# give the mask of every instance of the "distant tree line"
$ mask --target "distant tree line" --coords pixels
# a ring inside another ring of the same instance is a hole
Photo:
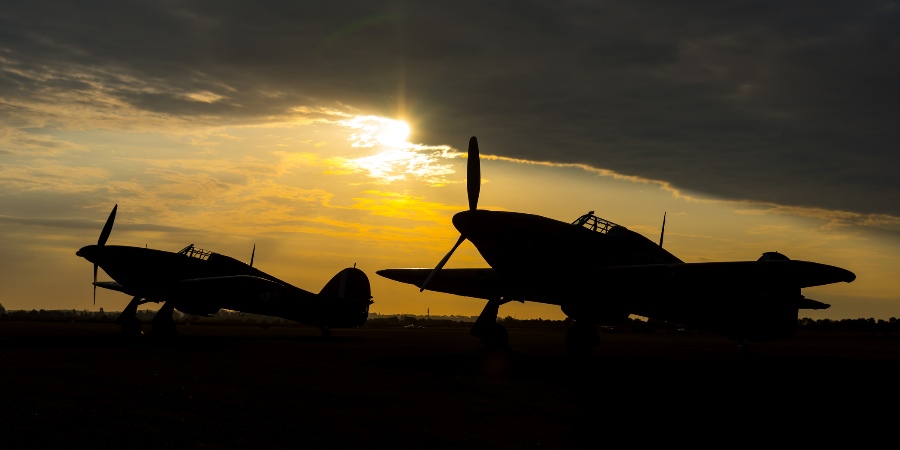
[[[798,322],[798,330],[805,331],[836,331],[877,333],[900,332],[900,320],[894,317],[887,320],[870,318],[846,319],[837,320],[801,318]],[[458,327],[471,327],[473,320],[455,320],[427,318],[423,316],[403,315],[388,317],[370,318],[367,322],[367,326],[374,327],[400,327],[413,324],[422,326],[451,328]],[[647,321],[635,318],[629,318],[623,323],[616,326],[601,327],[601,331],[620,332],[630,331],[637,332],[665,330],[673,332],[690,330],[689,328],[679,324],[655,321]],[[498,318],[498,322],[502,324],[509,329],[568,329],[574,321],[569,318],[561,320],[533,319],[518,319],[508,316],[503,318]]]
[[[802,331],[819,332],[846,332],[891,333],[900,332],[900,320],[893,317],[887,320],[870,318],[844,319],[837,320],[802,318],[798,320],[798,329]],[[460,316],[423,316],[403,314],[393,315],[371,314],[365,326],[371,328],[388,328],[412,326],[430,328],[470,328],[476,317]],[[113,322],[120,315],[119,311],[107,312],[101,307],[99,311],[79,310],[6,310],[0,303],[0,317],[4,320],[73,321],[106,321]],[[184,314],[175,311],[173,315],[176,322],[182,322],[204,324],[249,324],[295,326],[307,326],[296,322],[275,317],[251,314],[226,310],[221,310],[210,318]],[[625,323],[612,327],[602,327],[600,331],[621,332],[659,331],[690,331],[685,327],[677,324],[629,318]],[[568,329],[574,322],[569,318],[561,320],[535,319],[517,319],[509,315],[497,320],[508,329],[551,329],[563,330]],[[138,310],[136,317],[144,322],[150,322],[157,311],[151,310]]]
[[[69,310],[14,310],[6,311],[1,317],[6,320],[72,321],[98,322],[107,321],[114,322],[122,312],[116,311],[109,312],[100,307],[99,311],[77,310],[73,309]],[[173,310],[173,317],[176,322],[205,323],[255,323],[278,324],[297,324],[297,322],[275,317],[243,313],[234,311],[222,310],[211,317],[207,317],[184,314]],[[135,315],[141,322],[150,322],[158,312],[154,310],[138,310]]]
[[[844,331],[867,332],[877,333],[886,332],[896,332],[900,331],[900,320],[893,317],[887,320],[869,318],[847,319],[836,320],[826,319],[815,320],[807,318],[799,319],[798,324],[801,330],[810,331]]]

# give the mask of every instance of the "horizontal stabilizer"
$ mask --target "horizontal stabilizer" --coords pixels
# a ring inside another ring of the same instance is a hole
[[[802,298],[798,303],[798,309],[811,309],[816,310],[827,309],[832,305],[806,298]]]

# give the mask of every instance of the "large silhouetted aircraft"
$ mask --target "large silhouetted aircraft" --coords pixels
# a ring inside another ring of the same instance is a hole
[[[481,176],[477,140],[473,136],[469,142],[467,169],[468,210],[455,214],[452,220],[461,237],[435,268],[401,268],[378,270],[380,276],[434,291],[484,299],[488,301],[470,331],[490,347],[507,347],[508,333],[497,321],[499,306],[511,301],[528,301],[557,305],[574,323],[566,337],[566,347],[573,352],[590,352],[598,342],[597,325],[620,325],[632,315],[703,329],[736,339],[743,350],[748,342],[786,339],[796,333],[799,309],[825,309],[831,305],[803,297],[801,288],[855,280],[855,275],[848,270],[820,263],[792,260],[777,252],[766,252],[756,261],[685,263],[662,247],[665,219],[659,244],[625,227],[588,213],[569,223],[531,214],[477,209]],[[485,268],[442,268],[463,240],[470,240],[490,266]]]
[[[368,278],[363,271],[355,267],[342,269],[330,280],[318,294],[301,289],[252,267],[255,247],[249,264],[221,254],[202,250],[189,245],[177,252],[172,252],[138,247],[106,245],[115,219],[117,204],[112,210],[96,244],[83,247],[75,253],[94,264],[94,300],[97,286],[134,296],[117,320],[125,334],[140,334],[142,325],[136,314],[139,305],[149,302],[164,303],[152,320],[152,332],[170,334],[175,331],[173,310],[196,316],[210,316],[222,309],[278,317],[319,327],[324,335],[329,335],[332,328],[345,328],[361,326],[366,322],[372,297]],[[97,281],[97,267],[102,268],[114,281]]]

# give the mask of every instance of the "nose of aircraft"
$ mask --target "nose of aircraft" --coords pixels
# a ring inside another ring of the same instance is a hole
[[[483,226],[484,218],[485,214],[489,211],[479,210],[466,210],[455,214],[452,219],[452,222],[455,228],[463,235],[467,237],[471,236],[475,231]]]
[[[495,236],[522,225],[521,220],[517,220],[519,216],[514,213],[498,211],[482,210],[467,210],[456,213],[453,217],[451,222],[459,232],[468,239],[477,239],[486,237]]]

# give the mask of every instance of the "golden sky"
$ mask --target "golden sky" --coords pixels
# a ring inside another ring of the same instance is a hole
[[[24,151],[0,169],[5,203],[18,211],[3,217],[3,253],[7,255],[0,301],[7,309],[121,309],[128,300],[124,294],[100,291],[95,306],[91,303],[90,264],[73,254],[81,246],[94,243],[113,204],[119,204],[117,220],[108,244],[141,246],[176,251],[189,243],[247,261],[256,244],[255,267],[316,293],[336,271],[355,264],[369,274],[374,296],[372,311],[387,314],[478,315],[484,303],[480,300],[428,292],[375,276],[376,269],[404,267],[434,267],[459,235],[450,222],[453,214],[466,208],[464,151],[468,136],[440,145],[413,144],[416,133],[402,120],[319,111],[312,120],[305,111],[273,122],[239,126],[195,126],[175,123],[145,124],[133,117],[131,130],[114,132],[90,126],[35,135],[50,150],[38,155]],[[802,311],[803,316],[817,318],[894,317],[900,315],[900,282],[893,276],[900,263],[898,242],[858,223],[857,215],[818,209],[786,208],[771,204],[718,200],[676,190],[664,182],[623,176],[600,168],[493,157],[491,136],[480,136],[483,183],[479,208],[528,212],[568,222],[589,211],[658,240],[664,212],[667,216],[665,247],[686,262],[756,260],[764,251],[778,251],[790,257],[836,265],[854,271],[859,278],[853,283],[806,289],[804,295],[834,305],[826,311]],[[564,319],[556,306],[510,303],[501,308],[501,317]],[[446,267],[482,267],[487,266],[470,243],[464,242]]]

